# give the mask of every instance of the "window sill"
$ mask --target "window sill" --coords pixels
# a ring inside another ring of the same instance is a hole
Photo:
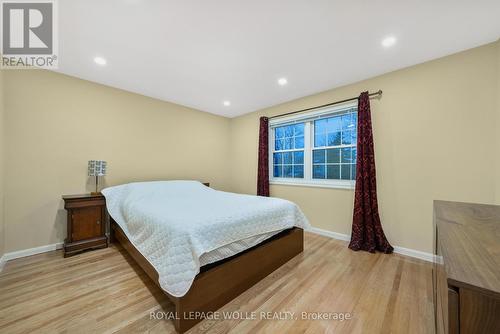
[[[311,187],[328,188],[341,189],[354,190],[355,186],[355,181],[317,181],[309,180],[289,179],[291,180],[285,179],[270,179],[270,185],[281,185],[292,186]]]

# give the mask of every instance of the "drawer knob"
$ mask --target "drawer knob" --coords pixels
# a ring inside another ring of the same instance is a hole
[[[98,226],[100,223],[99,219],[97,222]]]

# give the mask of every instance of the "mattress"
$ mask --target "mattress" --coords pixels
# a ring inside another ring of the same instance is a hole
[[[257,245],[262,242],[284,230],[280,230],[273,232],[269,233],[265,233],[257,236],[253,236],[245,239],[236,241],[229,244],[208,252],[201,255],[200,260],[200,266],[202,266],[219,261],[237,254]]]
[[[102,192],[105,197],[108,212],[138,251],[143,255],[159,274],[159,284],[163,290],[175,297],[181,297],[187,293],[201,266],[227,258],[258,244],[283,230],[295,227],[308,228],[309,223],[297,205],[289,201],[281,199],[231,193],[215,190],[195,181],[179,181],[137,182],[106,188]]]

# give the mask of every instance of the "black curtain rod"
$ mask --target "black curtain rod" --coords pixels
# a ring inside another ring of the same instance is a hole
[[[352,98],[346,99],[326,104],[314,107],[304,109],[295,111],[273,116],[268,118],[268,119],[272,119],[285,116],[303,112],[307,111],[324,107],[331,106],[351,101],[357,100],[358,98],[359,97],[354,97]],[[381,96],[382,94],[382,90],[373,93],[369,93],[369,97],[377,96]]]

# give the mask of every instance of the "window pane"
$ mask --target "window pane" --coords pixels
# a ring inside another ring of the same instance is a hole
[[[281,165],[275,165],[273,169],[274,171],[273,176],[276,177],[281,177],[281,172],[282,170]]]
[[[293,163],[296,164],[303,164],[304,162],[304,152],[302,151],[297,151],[293,153]]]
[[[292,147],[293,143],[293,139],[291,138],[285,138],[284,142],[284,146],[283,149],[288,150],[294,148]]]
[[[354,123],[354,129],[357,129],[357,110],[354,110],[354,113],[352,113],[352,123]]]
[[[275,141],[275,150],[282,150],[284,147],[284,140],[279,140],[279,139]]]
[[[346,145],[350,145],[352,142],[352,131],[343,131],[342,134],[342,144]]]
[[[282,162],[282,153],[274,153],[273,156],[273,164],[281,164]]]
[[[344,163],[349,163],[353,162],[351,156],[352,148],[348,147],[349,148],[342,148],[341,151],[341,162]]]
[[[325,177],[325,165],[313,165],[313,178],[318,179],[324,179]]]
[[[293,174],[294,178],[303,178],[304,176],[304,170],[303,165],[293,165]]]
[[[351,144],[355,144],[353,145],[357,144],[357,132],[358,131],[355,130],[351,131]]]
[[[319,150],[313,150],[313,163],[325,163],[325,150],[323,149]]]
[[[304,137],[302,136],[298,136],[300,137],[295,137],[295,147],[293,148],[298,149],[303,149],[304,147]]]
[[[337,132],[341,130],[341,116],[338,116],[329,118],[328,117],[327,130],[329,133],[333,132]]]
[[[354,180],[356,179],[356,164],[352,164],[351,167],[351,179]]]
[[[343,115],[342,118],[342,131],[355,129],[355,124],[354,120],[352,116],[354,114],[350,113],[349,114]]]
[[[283,177],[292,177],[292,165],[284,165],[283,170]]]
[[[339,148],[335,148],[333,149],[328,149],[327,152],[327,160],[326,158],[327,163],[340,163],[340,150]]]
[[[354,148],[352,150],[352,162],[355,163],[356,163],[357,155],[357,150],[358,149]]]
[[[303,136],[304,134],[304,123],[302,123],[294,125],[294,136]]]
[[[275,128],[275,139],[283,138],[284,136],[284,127],[279,127]]]
[[[327,119],[322,119],[314,121],[314,132],[317,134],[322,134],[326,133],[327,125]]]
[[[292,161],[292,152],[284,152],[283,154],[282,152],[283,162],[281,163],[286,164],[290,164],[294,163]]]
[[[336,164],[334,165],[327,165],[327,178],[330,179],[340,179],[340,165]]]
[[[284,129],[284,133],[285,137],[292,137],[293,135],[293,125],[289,125],[291,126],[285,126]]]
[[[351,172],[350,174],[351,169],[351,165],[349,164],[342,164],[341,167],[341,179],[344,180],[349,180],[350,178]]]
[[[327,141],[327,145],[330,146],[336,146],[341,144],[341,132],[335,132],[331,133],[328,133]]]
[[[326,146],[326,135],[324,134],[315,134],[315,147],[319,147]]]

